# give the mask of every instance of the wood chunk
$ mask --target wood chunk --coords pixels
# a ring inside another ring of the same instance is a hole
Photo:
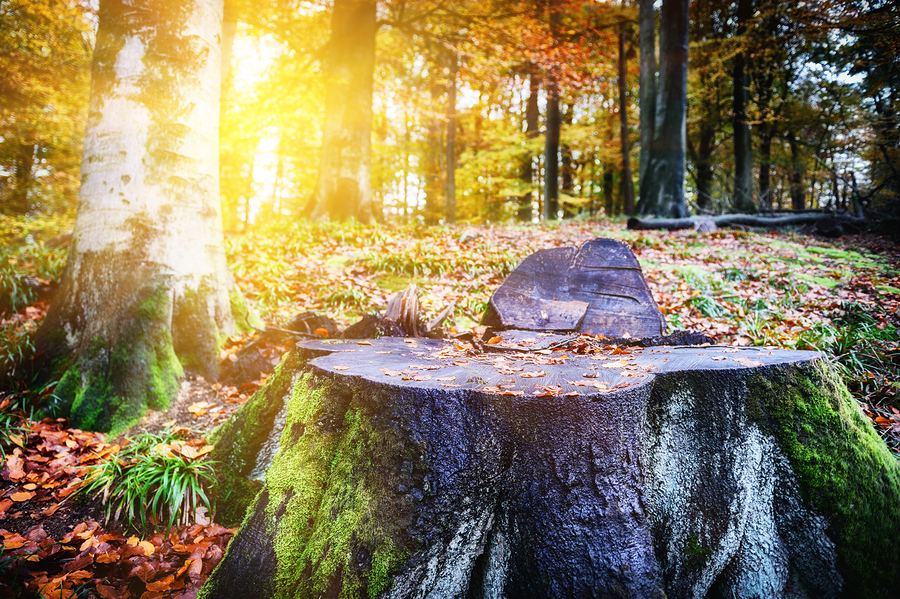
[[[651,337],[665,334],[665,321],[655,302],[645,281],[639,263],[628,245],[618,240],[596,239],[584,243],[580,248],[558,248],[539,251],[527,257],[507,278],[491,299],[481,324],[497,329],[512,329],[558,331],[573,331],[610,337]]]

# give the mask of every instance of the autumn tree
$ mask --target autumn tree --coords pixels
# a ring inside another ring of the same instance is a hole
[[[101,1],[78,211],[67,263],[59,291],[36,338],[37,359],[44,376],[59,380],[54,396],[77,428],[117,432],[137,421],[148,407],[164,408],[175,393],[185,368],[206,376],[216,376],[222,338],[246,323],[246,309],[225,262],[218,184],[218,123],[221,68],[220,52],[223,6],[221,0],[163,1],[136,4],[129,0]]]
[[[331,39],[328,46],[325,73],[325,114],[320,167],[313,214],[314,218],[330,217],[340,219],[353,217],[361,221],[373,220],[371,174],[372,97],[375,58],[375,45],[377,29],[375,0],[334,0],[331,25]]]
[[[0,3],[0,212],[24,214],[35,209],[68,209],[74,202],[90,79],[91,29],[91,6],[85,2],[10,0]]]

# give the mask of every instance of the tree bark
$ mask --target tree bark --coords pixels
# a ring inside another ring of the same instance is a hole
[[[158,1],[149,6],[127,0],[103,0],[100,7],[90,109],[83,155],[79,206],[66,268],[56,297],[35,340],[37,364],[43,378],[58,381],[55,410],[70,416],[73,427],[118,432],[139,419],[147,407],[161,408],[169,404],[185,367],[213,378],[218,370],[220,340],[245,321],[246,309],[225,262],[218,180],[218,135],[222,0]]]
[[[561,118],[559,102],[560,98],[559,81],[556,73],[551,70],[547,77],[547,109],[545,143],[544,178],[545,186],[543,220],[556,220],[559,216],[559,159]],[[555,40],[561,20],[561,15],[558,7],[550,2],[549,7],[550,13],[549,17],[551,37]]]
[[[525,131],[527,139],[534,139],[539,133],[539,110],[538,101],[541,77],[539,72],[535,66],[531,64],[529,78],[529,94],[526,106],[525,121]],[[531,222],[532,218],[534,195],[530,190],[524,194],[519,206],[517,215],[520,222]],[[522,181],[529,189],[533,186],[534,170],[532,165],[534,157],[529,151],[523,164],[522,175]]]
[[[325,117],[320,165],[313,218],[354,219],[370,223],[374,218],[372,205],[371,162],[372,102],[377,23],[375,0],[335,0],[332,16],[332,29],[325,75]]]
[[[733,119],[735,166],[733,205],[737,211],[749,212],[755,209],[752,192],[753,162],[750,127],[747,114],[749,78],[748,73],[748,58],[744,49],[736,55],[733,70]],[[747,41],[743,39],[746,34],[747,25],[753,14],[753,0],[737,0],[737,36],[741,38],[741,44]]]
[[[650,160],[650,151],[654,134],[656,107],[656,38],[655,34],[656,26],[654,4],[654,0],[638,0],[639,8],[640,46],[640,84],[639,88],[640,120],[640,137],[641,149],[639,171],[639,192],[642,204],[647,191],[646,171]]]
[[[660,216],[685,217],[688,213],[684,195],[684,184],[686,149],[687,75],[688,45],[688,0],[663,0],[661,12],[659,79],[657,85],[656,118],[648,168],[645,179],[648,194],[642,193],[638,213],[643,214],[654,214]]]
[[[795,135],[792,132],[789,136],[789,143],[791,154],[791,165],[789,177],[790,192],[793,210],[806,210],[806,200],[803,185],[803,166],[799,143]]]
[[[456,52],[451,50],[449,60],[449,76],[447,114],[446,152],[445,211],[445,218],[447,223],[456,223],[456,183],[455,179],[456,163],[456,118],[458,59]]]
[[[554,220],[558,219],[559,203],[559,158],[561,117],[560,112],[558,87],[552,76],[548,79],[547,92],[547,112],[545,146],[544,177],[545,181],[544,208],[544,220]]]
[[[619,53],[618,63],[619,112],[620,116],[620,135],[622,159],[621,186],[621,193],[623,200],[623,209],[625,214],[631,216],[634,212],[634,189],[632,177],[630,157],[631,144],[629,138],[627,79],[627,65],[626,42],[627,34],[626,27],[623,23],[619,33],[618,46]]]
[[[382,338],[368,345],[309,342],[292,351],[267,384],[218,435],[215,453],[233,471],[265,473],[264,483],[225,556],[198,597],[433,597],[437,598],[532,597],[887,597],[896,592],[900,575],[900,466],[860,411],[822,354],[719,347],[665,347],[573,353],[575,338],[533,337],[529,346],[501,340],[496,353],[476,354],[444,342]]]

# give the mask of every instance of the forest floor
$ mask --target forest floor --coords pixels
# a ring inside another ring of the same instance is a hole
[[[229,261],[240,286],[267,323],[282,327],[294,314],[312,309],[346,326],[363,314],[383,310],[389,296],[415,282],[427,318],[453,303],[451,330],[475,329],[490,295],[522,258],[539,249],[577,245],[596,236],[616,237],[630,244],[640,261],[651,290],[671,330],[684,329],[705,332],[722,344],[821,350],[830,356],[862,408],[893,452],[900,452],[900,248],[882,238],[863,236],[826,240],[796,233],[723,230],[707,233],[626,230],[621,222],[576,221],[546,226],[465,226],[432,228],[315,224],[298,224],[271,228],[227,239]],[[129,437],[165,429],[182,431],[184,442],[175,449],[203,461],[206,434],[230,417],[264,382],[269,372],[229,385],[191,377],[183,382],[177,399],[166,412],[151,412],[139,425],[115,440],[101,434],[71,429],[64,420],[25,421],[7,431],[0,477],[0,597],[193,597],[221,557],[234,530],[221,525],[201,508],[189,525],[150,534],[107,522],[101,500],[72,494],[83,484],[90,466],[114,458]],[[22,249],[16,266],[27,275],[48,278],[47,263],[60,272],[65,250]],[[46,312],[47,302],[36,302],[2,319],[7,340],[35,330]],[[221,353],[225,364],[256,335],[232,337]],[[261,343],[264,364],[274,368],[287,346]],[[0,413],[15,397],[0,392]]]

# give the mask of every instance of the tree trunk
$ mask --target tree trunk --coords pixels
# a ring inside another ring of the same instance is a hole
[[[771,185],[771,162],[772,134],[769,125],[760,126],[759,141],[760,168],[759,177],[759,207],[771,210],[773,207]]]
[[[559,103],[559,95],[557,85],[551,76],[548,81],[547,92],[547,117],[545,145],[544,177],[545,181],[544,208],[544,220],[554,220],[558,219],[559,203],[559,152],[561,119]]]
[[[15,159],[15,169],[14,188],[11,194],[10,206],[3,211],[15,214],[27,214],[31,208],[30,191],[34,183],[33,171],[35,159],[35,154],[38,148],[31,142],[20,141],[16,144],[18,149]]]
[[[218,135],[222,1],[156,2],[151,11],[122,0],[103,0],[100,7],[89,118],[84,146],[79,207],[66,267],[57,296],[35,340],[37,365],[48,380],[60,380],[55,392],[60,412],[69,414],[74,427],[117,432],[138,420],[148,407],[164,408],[176,391],[184,367],[214,378],[218,370],[220,340],[245,322],[246,309],[225,262],[218,182]]]
[[[547,109],[545,143],[544,179],[545,185],[543,216],[545,220],[556,220],[559,216],[559,159],[561,119],[559,102],[560,98],[559,82],[556,73],[551,70],[547,78]],[[550,31],[555,45],[561,20],[561,15],[558,7],[550,2],[549,7]]]
[[[540,86],[540,74],[535,66],[531,64],[531,71],[529,77],[529,94],[527,102],[525,116],[526,136],[531,140],[539,134],[539,110],[538,101]],[[517,215],[520,222],[531,222],[532,218],[534,195],[532,191],[527,191],[520,202]],[[522,181],[529,189],[533,187],[534,170],[532,164],[535,157],[529,152],[525,159],[522,171]]]
[[[456,183],[455,179],[456,161],[456,118],[458,58],[455,51],[451,51],[450,55],[447,115],[446,153],[446,165],[445,196],[444,201],[446,222],[451,224],[456,222]]]
[[[791,165],[789,177],[790,192],[793,210],[806,210],[806,202],[803,184],[803,165],[798,140],[792,132],[789,136],[789,144],[791,152]]]
[[[264,483],[239,531],[198,597],[493,598],[637,597],[895,597],[900,579],[900,468],[821,353],[714,347],[605,348],[579,355],[575,338],[533,337],[529,349],[501,340],[497,353],[475,354],[445,342],[382,338],[363,345],[310,342],[292,351],[264,388],[218,434],[215,453],[235,474],[265,473]]]
[[[621,185],[621,193],[623,200],[623,210],[626,215],[632,215],[634,211],[634,190],[631,170],[630,155],[629,125],[628,121],[627,70],[626,40],[627,34],[625,25],[621,26],[619,34],[618,80],[620,125],[620,133],[622,160]]]
[[[605,165],[603,175],[604,209],[607,217],[615,216],[614,193],[614,174],[612,169],[609,165]]]
[[[654,134],[656,107],[656,75],[657,63],[656,58],[655,13],[653,0],[638,0],[639,5],[640,49],[640,85],[639,92],[640,114],[640,137],[641,149],[639,171],[639,192],[642,205],[647,191],[646,171],[650,160],[650,151]]]
[[[713,156],[715,148],[715,138],[716,132],[713,123],[707,118],[703,118],[700,123],[700,137],[697,152],[696,162],[697,176],[697,204],[700,209],[709,210],[712,205],[712,188],[714,163]]]
[[[737,211],[748,212],[755,210],[752,193],[753,162],[750,127],[747,114],[748,96],[748,60],[746,51],[742,50],[736,55],[733,70],[733,119],[735,166],[733,205]],[[737,36],[742,38],[740,43],[746,43],[743,37],[746,33],[747,24],[753,13],[753,0],[738,0],[737,19]]]
[[[441,134],[442,124],[438,114],[434,113],[426,116],[428,122],[425,139],[424,175],[425,191],[425,203],[424,220],[427,225],[435,225],[443,212],[443,194],[444,188],[442,180],[442,154],[444,154]],[[437,82],[433,82],[430,93],[432,105],[437,106],[440,100],[440,93]]]
[[[325,77],[325,117],[320,165],[313,218],[355,219],[365,222],[373,221],[371,171],[372,102],[376,31],[376,0],[335,0],[332,16],[332,28]]]
[[[639,214],[654,214],[660,216],[685,217],[688,213],[684,195],[684,184],[686,149],[687,75],[688,47],[688,0],[663,0],[661,15],[659,77],[657,89],[656,118],[648,168],[645,178],[647,193],[641,192]]]

